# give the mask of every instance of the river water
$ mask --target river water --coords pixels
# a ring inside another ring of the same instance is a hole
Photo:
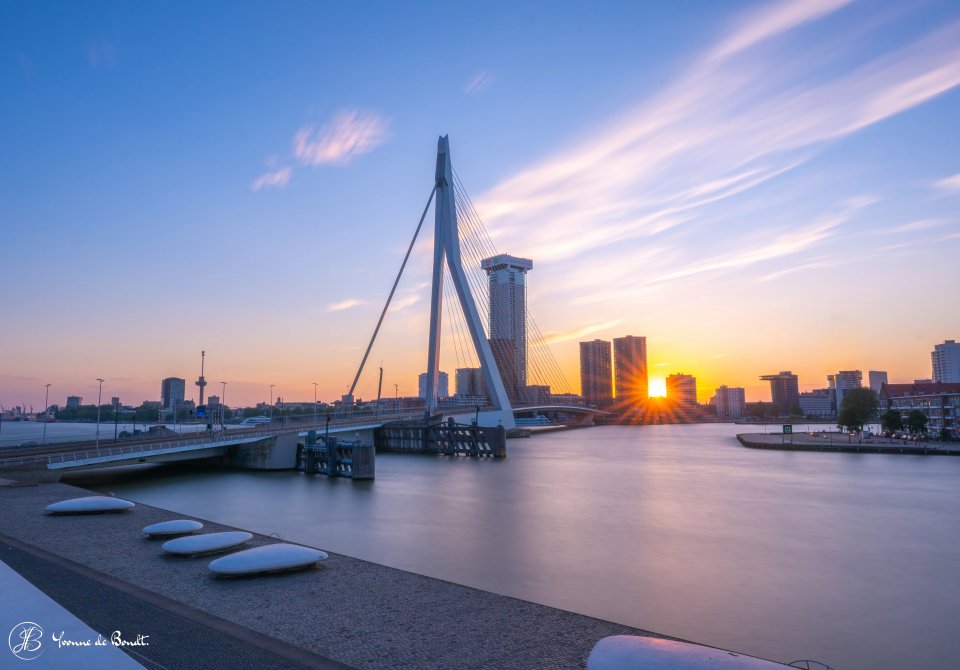
[[[379,454],[375,482],[355,482],[289,472],[181,471],[110,482],[106,488],[134,500],[435,577],[700,642],[786,662],[802,658],[818,659],[840,670],[890,670],[956,668],[960,662],[960,576],[960,458],[766,451],[742,448],[733,435],[753,428],[724,424],[629,427],[611,426],[546,434],[508,442],[508,459],[496,460]]]

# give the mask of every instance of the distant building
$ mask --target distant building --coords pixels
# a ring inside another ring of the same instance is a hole
[[[120,398],[115,396],[111,398],[111,402],[110,403],[111,407],[118,408],[120,405]]]
[[[960,344],[952,340],[947,340],[942,344],[937,344],[931,354],[932,364],[932,378],[934,382],[947,383],[960,383]]]
[[[607,407],[611,404],[613,395],[611,349],[611,342],[597,339],[592,341],[579,343],[580,351],[580,363],[581,393],[586,405],[601,408]]]
[[[745,389],[741,387],[729,387],[722,385],[716,389],[715,394],[710,403],[714,406],[717,416],[721,418],[735,419],[743,417],[744,408],[746,403],[745,398]]]
[[[682,373],[677,373],[666,376],[666,395],[667,399],[683,405],[697,405],[697,400],[696,377]]]
[[[646,337],[628,336],[613,339],[614,377],[615,394],[619,405],[632,406],[648,398],[648,375]]]
[[[449,396],[449,376],[447,372],[438,371],[438,375],[437,394],[438,398],[444,398]],[[418,397],[426,400],[428,373],[421,373],[418,378]]]
[[[549,404],[551,395],[550,390],[550,386],[546,385],[528,385],[522,390],[520,399],[523,404],[530,405],[544,405]]]
[[[82,397],[78,396],[68,396],[66,402],[66,409],[79,409],[82,403]]]
[[[851,390],[862,387],[862,372],[859,370],[851,370],[847,371],[841,371],[833,375],[828,375],[827,379],[830,387],[834,393],[834,407],[839,412],[845,394]]]
[[[801,393],[800,392],[798,401],[802,412],[805,416],[811,416],[823,418],[834,416],[833,403],[833,392],[829,389],[818,389]]]
[[[207,398],[207,406],[211,408],[219,407],[220,403],[220,397],[216,395],[212,395]]]
[[[799,392],[798,377],[790,371],[781,371],[777,374],[765,375],[760,377],[761,380],[770,381],[772,403],[780,412],[785,414],[789,412],[790,408],[799,400]]]
[[[880,391],[883,384],[888,383],[888,373],[884,371],[874,371],[868,371],[869,387],[879,394]]]
[[[161,402],[164,409],[172,410],[182,405],[185,397],[185,380],[181,378],[165,378],[161,384]]]
[[[506,390],[511,401],[516,401],[521,389],[527,385],[527,356],[525,275],[533,266],[532,260],[504,254],[482,259],[481,266],[488,276],[489,314],[489,330],[491,349],[497,363]]]
[[[484,405],[488,396],[485,380],[481,368],[458,368],[455,372],[455,385],[456,395],[460,397],[480,398],[484,398]]]
[[[583,397],[579,395],[570,393],[551,393],[549,399],[549,404],[554,405],[583,406],[584,402]]]
[[[884,384],[880,394],[880,413],[892,409],[900,412],[905,423],[910,411],[918,410],[924,413],[928,419],[927,431],[936,437],[944,428],[952,439],[960,438],[960,383],[934,383],[894,384]]]

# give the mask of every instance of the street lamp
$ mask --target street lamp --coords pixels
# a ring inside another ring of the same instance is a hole
[[[272,422],[273,402],[273,390],[275,385],[271,384],[270,386],[269,384],[270,392],[270,412],[271,424]]]
[[[100,426],[101,401],[102,395],[102,384],[105,380],[101,378],[96,378],[99,383],[98,393],[97,414],[96,441],[96,447],[99,457],[99,448]]]
[[[318,383],[313,382],[314,390],[314,425],[316,426],[318,421],[317,416],[317,389]]]
[[[226,407],[225,402],[225,390],[226,382],[221,380],[222,390],[220,401],[220,405],[221,431],[224,431],[224,419]]]
[[[50,384],[49,383],[45,385],[46,392],[45,390],[44,418],[43,433],[42,444],[45,445],[45,439],[47,427],[48,419],[48,413],[49,403],[48,401]]]

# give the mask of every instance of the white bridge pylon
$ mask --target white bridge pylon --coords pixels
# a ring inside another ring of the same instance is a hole
[[[448,136],[441,136],[438,141],[435,195],[435,229],[426,389],[426,409],[428,414],[435,414],[438,406],[438,380],[442,314],[443,282],[443,267],[446,262],[476,352],[496,416],[486,413],[481,414],[481,424],[501,425],[507,429],[516,427],[511,405],[494,357],[462,264],[451,159]]]

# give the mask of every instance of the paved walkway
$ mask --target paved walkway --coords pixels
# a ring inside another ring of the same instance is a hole
[[[133,660],[116,646],[109,643],[90,627],[41,591],[4,562],[0,561],[0,624],[0,630],[7,636],[8,650],[0,653],[0,667],[13,668],[19,662],[29,663],[29,667],[47,670],[101,670],[108,668],[119,670],[143,670],[143,666]],[[67,646],[70,642],[88,646]]]
[[[61,593],[79,603],[86,602],[83,617],[100,616],[100,630],[126,630],[128,625],[119,594],[150,604],[162,613],[137,622],[131,633],[150,635],[151,649],[189,647],[193,656],[181,662],[175,654],[169,654],[165,668],[215,667],[213,660],[233,660],[229,667],[238,668],[247,651],[216,646],[216,635],[206,643],[190,641],[191,628],[207,626],[233,638],[245,636],[265,650],[271,640],[281,646],[269,651],[284,662],[360,668],[488,668],[530,670],[537,668],[582,668],[593,645],[604,636],[620,634],[651,635],[644,631],[335,554],[319,569],[251,579],[226,580],[213,578],[206,567],[210,559],[165,557],[158,542],[143,538],[143,526],[177,517],[171,512],[142,505],[119,515],[53,516],[42,513],[46,504],[91,493],[65,484],[44,484],[34,487],[0,488],[0,541],[21,552],[48,552],[51,574],[59,574]],[[271,538],[255,535],[252,546],[276,542]],[[205,532],[232,529],[205,521]],[[93,581],[75,587],[77,570]],[[118,603],[113,610],[98,593],[108,593]],[[38,583],[47,591],[47,577],[37,573]],[[283,667],[263,663],[248,667]],[[180,618],[164,618],[163,610]],[[295,651],[309,655],[298,660]]]

